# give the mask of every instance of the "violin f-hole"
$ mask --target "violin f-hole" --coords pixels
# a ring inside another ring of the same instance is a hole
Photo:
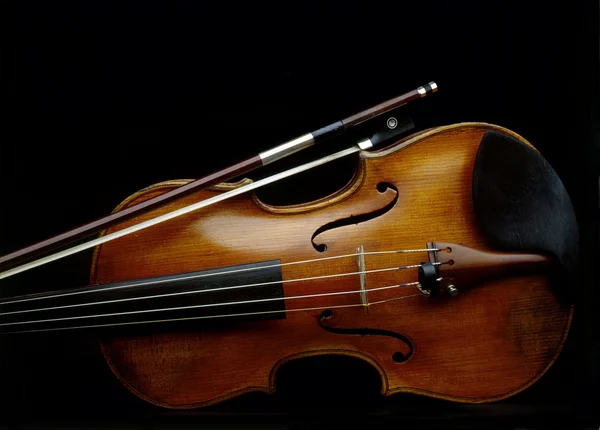
[[[313,247],[319,252],[325,252],[327,249],[327,245],[323,243],[319,244],[315,242],[315,238],[320,234],[330,230],[354,224],[358,224],[364,222],[374,219],[390,211],[396,204],[398,200],[398,190],[394,185],[388,182],[379,182],[376,187],[377,191],[381,194],[385,193],[389,188],[395,192],[394,197],[389,203],[382,207],[373,211],[357,215],[353,215],[330,222],[319,227],[312,235],[311,240]]]
[[[396,363],[401,363],[405,362],[411,358],[414,352],[414,347],[410,339],[400,333],[387,330],[377,329],[365,327],[363,328],[343,328],[333,327],[327,324],[327,321],[335,317],[334,311],[329,309],[322,312],[319,318],[319,323],[320,327],[334,334],[347,335],[374,336],[386,336],[394,338],[402,342],[398,349],[402,349],[393,353],[390,358]]]

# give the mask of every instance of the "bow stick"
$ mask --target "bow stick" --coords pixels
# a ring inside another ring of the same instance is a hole
[[[210,187],[259,168],[328,139],[367,121],[417,99],[437,91],[436,82],[431,82],[426,85],[381,103],[351,116],[289,141],[228,167],[136,205],[125,209],[1,257],[0,258],[0,280],[7,277],[92,247],[184,214],[273,182],[367,148],[357,146],[272,176],[218,196],[175,211],[117,232],[24,264],[39,255],[48,253],[127,220],[145,213],[190,194]]]

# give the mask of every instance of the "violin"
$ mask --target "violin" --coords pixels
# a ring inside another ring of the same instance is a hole
[[[476,403],[496,401],[521,392],[541,378],[557,358],[566,340],[574,311],[569,280],[578,264],[578,230],[569,196],[555,171],[527,140],[506,128],[486,123],[460,123],[420,131],[377,148],[373,139],[363,140],[347,154],[358,154],[357,168],[348,184],[329,196],[304,204],[274,207],[248,191],[256,183],[246,178],[235,182],[202,181],[200,190],[189,187],[194,181],[175,180],[154,184],[126,198],[110,216],[150,208],[101,231],[94,249],[89,286],[0,300],[0,330],[4,335],[25,336],[32,332],[87,330],[96,338],[112,374],[135,396],[165,408],[194,408],[209,405],[252,391],[274,392],[277,370],[286,362],[312,356],[337,354],[354,357],[370,364],[381,376],[382,396],[402,392],[459,402]]]

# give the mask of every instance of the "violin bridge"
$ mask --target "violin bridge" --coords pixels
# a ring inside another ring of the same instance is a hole
[[[360,286],[360,296],[362,305],[363,305],[368,313],[369,302],[368,299],[368,294],[366,276],[366,267],[364,255],[364,247],[361,245],[357,250],[357,259],[359,272]]]

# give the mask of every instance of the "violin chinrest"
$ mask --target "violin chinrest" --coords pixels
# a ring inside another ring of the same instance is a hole
[[[572,294],[568,287],[578,263],[579,237],[576,217],[568,194],[560,178],[556,172],[538,151],[509,135],[490,130],[486,132],[482,140],[476,157],[473,176],[473,199],[475,212],[479,223],[489,240],[498,248],[508,251],[524,250],[549,254],[556,259],[561,280],[552,284],[559,294],[565,298],[572,299]]]

